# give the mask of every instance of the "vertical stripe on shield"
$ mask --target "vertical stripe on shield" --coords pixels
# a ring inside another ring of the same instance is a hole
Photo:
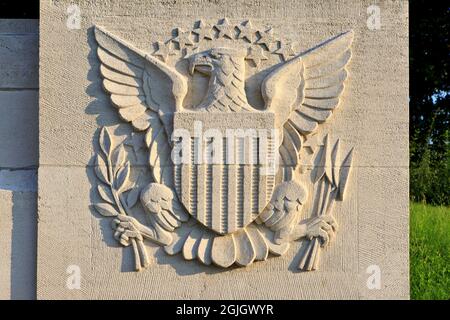
[[[197,192],[197,208],[196,217],[200,222],[205,223],[206,219],[206,187],[205,183],[206,179],[205,180],[206,169],[204,164],[198,164],[197,167],[197,178],[198,184],[196,192]]]
[[[241,173],[240,181],[241,185],[239,188],[241,191],[240,198],[241,196],[240,207],[241,211],[238,219],[239,223],[239,227],[245,226],[248,222],[252,220],[252,204],[253,200],[252,187],[252,179],[253,181],[252,172],[252,147],[253,149],[252,141],[252,137],[247,137],[241,141],[240,146],[243,157],[244,162],[240,166],[240,175]]]
[[[221,181],[223,177],[222,174],[222,166],[216,164],[212,166],[212,188],[211,193],[212,191],[212,199],[211,222],[211,226],[214,230],[218,230],[222,233],[222,219],[221,215],[223,214],[222,210],[221,199]]]
[[[182,182],[181,189],[181,200],[186,207],[190,209],[191,209],[191,205],[190,188],[196,187],[191,184],[191,169],[194,165],[186,164],[181,167],[181,175],[182,179],[181,184]]]
[[[237,194],[236,190],[237,182],[237,168],[235,164],[231,164],[227,165],[228,173],[228,184],[227,188],[228,198],[228,211],[224,213],[228,216],[227,218],[228,222],[227,233],[237,229],[237,211],[236,213],[237,206]]]
[[[228,207],[229,203],[228,194],[228,175],[227,156],[227,150],[226,138],[223,138],[223,150],[222,154],[221,179],[220,191],[221,213],[221,224],[220,228],[221,232],[227,232],[228,228]]]

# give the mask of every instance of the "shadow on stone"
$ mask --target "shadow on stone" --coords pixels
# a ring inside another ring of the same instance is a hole
[[[35,192],[24,192],[14,191],[12,197],[13,206],[12,207],[12,225],[11,248],[11,300],[29,300],[36,299],[36,280],[37,276],[36,272],[37,258],[37,197]]]

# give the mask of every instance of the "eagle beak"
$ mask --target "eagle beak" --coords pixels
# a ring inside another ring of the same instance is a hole
[[[212,65],[210,57],[206,55],[199,54],[192,57],[191,57],[189,65],[189,74],[192,76],[196,70],[202,73],[210,74],[208,73],[212,70]]]
[[[192,77],[195,71],[196,64],[195,60],[197,59],[194,58],[192,59],[190,59],[189,68],[189,73]]]

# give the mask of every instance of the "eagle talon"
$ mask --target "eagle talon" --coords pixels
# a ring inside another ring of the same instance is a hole
[[[124,215],[120,215],[112,221],[113,230],[115,230],[114,237],[121,244],[124,246],[129,246],[132,238],[143,242],[143,237],[140,231],[140,223],[135,218],[128,216]]]
[[[310,240],[317,238],[320,240],[322,247],[328,246],[335,237],[335,233],[337,230],[337,224],[335,220],[332,216],[321,216],[315,218],[306,224],[306,238]]]

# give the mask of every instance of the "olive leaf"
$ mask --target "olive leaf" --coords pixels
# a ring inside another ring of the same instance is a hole
[[[111,205],[107,203],[97,203],[93,205],[99,213],[100,214],[106,217],[113,217],[119,215],[119,212]]]
[[[98,192],[102,199],[111,204],[114,204],[114,198],[110,188],[102,184],[99,184],[97,187]]]
[[[132,189],[131,190],[127,196],[127,204],[129,208],[131,208],[136,205],[137,202],[140,194],[140,188],[136,187]]]
[[[97,177],[103,182],[109,185],[111,184],[108,176],[107,167],[105,162],[101,156],[99,155],[98,154],[95,160],[95,172]]]
[[[123,145],[121,145],[113,152],[112,157],[112,163],[117,167],[122,167],[124,164],[126,160],[126,153],[125,149]]]
[[[112,144],[112,140],[109,132],[107,128],[105,127],[103,127],[100,132],[99,139],[99,143],[102,150],[107,157],[109,157],[111,152]]]
[[[126,161],[126,164],[118,170],[116,177],[115,186],[118,191],[120,191],[124,192],[128,190],[132,187],[132,184],[129,179],[130,173],[130,163]]]

